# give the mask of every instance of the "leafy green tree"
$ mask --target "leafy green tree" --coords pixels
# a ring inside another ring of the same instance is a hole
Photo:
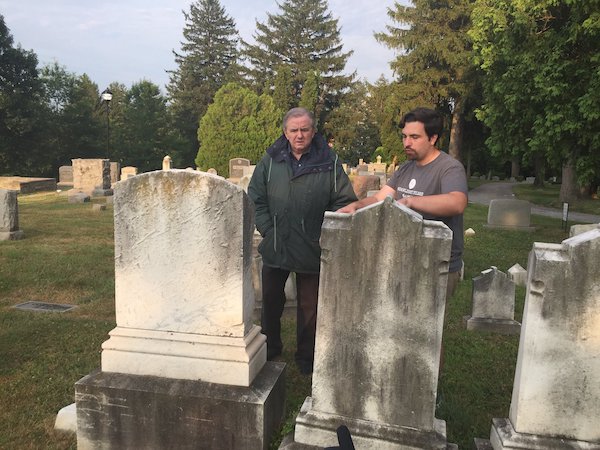
[[[375,33],[376,39],[391,48],[396,50],[398,55],[390,65],[397,77],[398,95],[402,95],[404,102],[433,106],[448,116],[452,111],[452,122],[449,146],[449,154],[460,160],[465,103],[472,90],[477,75],[472,62],[471,42],[467,34],[470,24],[470,16],[473,0],[414,0],[411,5],[405,5],[395,2],[394,9],[388,8],[388,16],[400,26],[387,25],[387,33]]]
[[[284,65],[278,66],[278,69],[275,78],[273,96],[273,100],[278,108],[286,112],[297,104],[297,101],[295,96],[291,71],[290,66]]]
[[[300,94],[309,74],[314,73],[319,77],[319,97],[316,108],[319,123],[325,123],[327,114],[338,105],[341,94],[347,90],[355,75],[343,75],[345,65],[352,52],[344,52],[337,20],[332,17],[326,0],[285,0],[278,4],[280,10],[278,14],[269,14],[266,23],[256,22],[255,45],[242,41],[243,55],[250,65],[246,69],[246,75],[253,83],[256,89],[261,88],[275,79],[275,70],[282,64],[290,67],[296,99],[300,101]]]
[[[49,170],[48,162],[44,154],[39,151],[39,146],[41,129],[39,125],[44,115],[42,98],[43,92],[37,69],[37,57],[33,51],[26,51],[19,46],[15,47],[13,39],[2,15],[0,15],[0,165],[0,174],[25,175],[40,175],[40,170],[45,171]]]
[[[196,165],[204,171],[214,167],[220,175],[228,175],[229,160],[238,157],[246,158],[254,162],[259,160],[267,149],[281,133],[281,125],[282,111],[276,107],[271,97],[265,94],[259,96],[255,93],[234,83],[229,83],[216,92],[214,101],[200,121],[199,139],[202,144],[196,158]]]
[[[228,16],[218,0],[198,0],[191,4],[189,12],[183,12],[186,21],[183,33],[185,40],[182,44],[181,53],[173,52],[178,66],[177,70],[171,72],[169,84],[167,88],[173,116],[173,122],[179,129],[182,137],[188,144],[173,156],[176,165],[191,165],[198,147],[197,134],[199,120],[203,116],[215,93],[219,88],[233,77],[236,72],[238,34],[233,19]]]
[[[600,162],[600,103],[598,94],[600,85],[600,18],[597,1],[593,0],[574,2],[567,0],[525,0],[517,2],[477,0],[473,16],[473,29],[471,33],[477,55],[477,61],[484,72],[484,103],[477,114],[490,129],[489,146],[496,153],[524,154],[527,159],[545,161],[552,167],[562,167],[561,201],[571,201],[579,194],[576,179],[581,186],[588,186],[598,181]]]

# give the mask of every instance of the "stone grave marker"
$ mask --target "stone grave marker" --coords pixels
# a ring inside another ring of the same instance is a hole
[[[0,241],[7,240],[17,240],[22,239],[24,235],[23,231],[19,229],[18,204],[17,191],[0,189]]]
[[[133,166],[126,166],[121,169],[121,180],[125,180],[138,174],[138,168]]]
[[[73,185],[73,167],[68,165],[64,165],[66,166],[60,166],[59,169],[59,184],[66,185]]]
[[[359,200],[365,198],[368,192],[374,190],[378,191],[380,188],[380,184],[381,182],[379,177],[371,174],[372,175],[357,175],[353,177],[352,182],[353,189],[356,195]]]
[[[490,201],[488,213],[488,218],[486,227],[516,230],[532,231],[536,228],[530,226],[531,209],[531,205],[528,201],[513,199],[494,199]]]
[[[343,423],[349,427],[356,449],[447,449],[445,421],[434,418],[451,240],[451,232],[442,222],[423,220],[421,216],[388,198],[349,215],[326,212],[321,237],[322,254],[315,361],[311,396],[306,399],[296,420],[294,438],[288,437],[283,448],[300,449],[307,444],[319,448],[337,445],[336,428]],[[381,267],[395,267],[403,270],[381,270]]]
[[[490,440],[493,449],[600,449],[600,228],[564,240],[561,244],[534,243],[528,262],[529,275],[509,417],[493,419]],[[477,439],[475,444],[482,448],[490,444]]]
[[[250,166],[250,160],[243,158],[234,158],[229,161],[229,178],[236,180],[242,178],[244,175],[244,168]]]
[[[464,317],[467,330],[487,331],[505,334],[518,334],[520,330],[520,324],[514,320],[515,296],[515,283],[505,274],[494,266],[481,272],[479,276],[473,278],[472,301],[472,315]]]
[[[145,173],[116,184],[114,204],[115,226],[115,308],[117,324],[102,347],[101,371],[90,374],[76,384],[78,448],[163,448],[166,442],[181,448],[197,448],[199,442],[216,449],[267,448],[271,433],[276,429],[283,414],[284,387],[282,363],[266,362],[266,340],[252,320],[254,303],[251,269],[252,232],[255,225],[252,203],[242,189],[219,177],[201,172],[172,169]]]
[[[69,190],[69,196],[82,193],[87,195],[102,196],[107,196],[112,195],[110,163],[108,159],[72,159],[73,175],[73,189]]]
[[[170,156],[168,155],[166,155],[163,159],[162,166],[162,170],[164,171],[171,170],[171,165],[172,161]]]
[[[120,175],[121,171],[119,162],[110,162],[110,171],[111,185],[119,181],[120,179]]]
[[[570,230],[569,237],[572,237],[600,227],[600,224],[579,224],[577,225],[571,225]]]
[[[527,280],[527,272],[520,264],[516,263],[512,267],[508,269],[508,274],[510,278],[514,282],[516,286],[526,286]]]

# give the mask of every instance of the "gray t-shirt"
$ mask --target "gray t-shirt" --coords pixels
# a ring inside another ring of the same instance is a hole
[[[400,166],[386,184],[396,191],[396,198],[442,194],[457,191],[467,194],[468,190],[465,170],[461,163],[444,152],[440,152],[439,156],[432,162],[424,166],[418,166],[415,161],[409,161]],[[463,214],[448,217],[444,217],[421,214],[426,219],[442,221],[452,230],[453,234],[451,256],[449,267],[449,272],[455,272],[460,270],[462,263],[462,258],[464,243],[463,232]]]

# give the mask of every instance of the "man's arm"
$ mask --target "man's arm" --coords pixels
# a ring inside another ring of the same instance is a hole
[[[462,214],[466,207],[468,202],[467,197],[463,192],[454,191],[446,194],[438,194],[438,195],[407,197],[397,200],[398,203],[406,206],[420,213],[442,217],[448,217]]]
[[[337,210],[337,212],[344,213],[348,213],[352,214],[357,210],[365,207],[376,202],[383,201],[387,196],[391,196],[395,199],[395,190],[392,188],[386,185],[379,190],[374,196],[368,197],[354,202],[344,207]]]

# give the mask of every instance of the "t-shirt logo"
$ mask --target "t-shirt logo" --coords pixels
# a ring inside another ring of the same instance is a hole
[[[415,180],[414,178],[410,180],[409,185],[409,189],[413,189],[415,187],[416,183],[416,178]]]

